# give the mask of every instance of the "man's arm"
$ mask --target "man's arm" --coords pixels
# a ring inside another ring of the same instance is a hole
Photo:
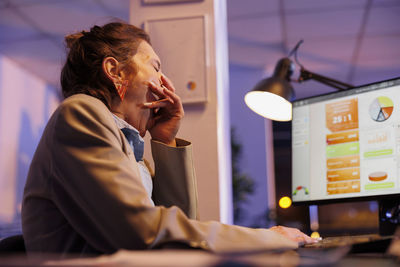
[[[105,253],[112,253],[119,249],[145,249],[158,247],[169,242],[184,242],[190,246],[215,251],[223,251],[261,249],[296,248],[297,244],[278,233],[265,229],[253,229],[237,226],[225,225],[218,222],[202,222],[190,219],[176,206],[167,207],[159,206],[153,207],[141,182],[140,175],[134,161],[121,150],[121,137],[119,131],[105,106],[98,100],[94,101],[84,98],[71,105],[64,106],[56,122],[52,143],[54,153],[52,165],[53,175],[52,184],[54,201],[70,225],[88,242],[96,249]]]
[[[168,207],[175,205],[182,209],[189,218],[193,219],[197,219],[197,186],[196,179],[192,157],[192,146],[190,142],[180,139],[176,139],[177,147],[172,147],[157,141],[151,140],[153,158],[155,163],[155,174],[153,188],[153,199],[156,205],[162,205]]]

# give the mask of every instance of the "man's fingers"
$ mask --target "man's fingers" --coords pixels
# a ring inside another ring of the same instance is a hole
[[[320,239],[316,238],[311,238],[311,237],[307,235],[302,233],[302,235],[297,238],[297,241],[300,243],[309,244],[316,243],[320,241]]]
[[[164,94],[168,97],[170,98],[175,102],[181,101],[180,100],[179,96],[172,91],[165,89],[164,90]]]
[[[162,73],[161,78],[162,84],[166,86],[165,87],[169,90],[173,92],[175,92],[175,89],[171,81],[163,74]]]
[[[149,82],[149,87],[152,93],[153,93],[160,98],[159,101],[163,100],[164,101],[168,100],[171,104],[174,104],[174,101],[164,93],[169,90],[165,90],[161,85],[161,87],[157,86],[154,82]]]
[[[169,101],[170,103],[170,99],[164,98],[165,99],[161,99],[156,101],[143,103],[143,106],[149,108],[160,108],[165,107],[168,103]]]
[[[271,227],[270,229],[279,233],[294,241],[298,242],[300,244],[304,244],[315,243],[319,241],[318,239],[312,238],[299,230],[298,229],[280,226],[273,226],[275,227]]]
[[[149,87],[152,92],[153,93],[157,95],[159,97],[160,97],[164,96],[163,90],[164,89],[158,86],[153,82],[151,81],[152,82],[148,82]]]

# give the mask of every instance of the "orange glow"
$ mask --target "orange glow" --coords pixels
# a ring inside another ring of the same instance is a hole
[[[292,201],[289,197],[285,196],[281,198],[280,198],[279,202],[279,206],[284,209],[289,208],[291,206],[292,202]]]
[[[320,238],[320,234],[319,233],[315,231],[316,232],[312,232],[311,234],[311,238]]]

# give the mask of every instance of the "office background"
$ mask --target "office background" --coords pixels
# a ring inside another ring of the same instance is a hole
[[[400,76],[400,14],[400,0],[342,0],[336,1],[302,0],[227,0],[227,30],[229,54],[229,96],[230,124],[235,131],[238,142],[242,145],[242,156],[239,166],[241,171],[254,181],[254,191],[242,205],[244,212],[239,224],[251,226],[258,224],[262,226],[266,225],[265,216],[267,209],[276,204],[269,197],[275,190],[267,187],[268,179],[275,178],[276,198],[290,193],[288,166],[290,162],[290,123],[272,123],[256,115],[245,106],[243,97],[261,78],[272,74],[277,60],[286,55],[301,38],[305,41],[298,51],[298,59],[307,69],[341,81],[357,85]],[[109,22],[113,17],[129,21],[129,1],[81,0],[2,0],[0,4],[0,201],[0,237],[6,232],[18,231],[20,199],[29,163],[46,122],[60,99],[59,73],[64,59],[63,35],[77,30],[88,29],[91,25]],[[298,98],[329,92],[334,89],[313,81],[302,84],[293,84]],[[294,219],[308,210],[298,207],[287,210],[277,210],[282,222],[298,227],[307,222],[306,216]],[[360,208],[376,212],[374,203],[359,204]],[[218,220],[218,208],[205,217]],[[214,167],[210,179],[218,179],[217,167]],[[210,156],[202,151],[194,160],[201,161],[200,157]],[[203,109],[198,106],[189,106],[189,110]],[[347,208],[349,216],[358,211]],[[195,143],[196,147],[204,144]],[[296,71],[293,78],[299,75]]]

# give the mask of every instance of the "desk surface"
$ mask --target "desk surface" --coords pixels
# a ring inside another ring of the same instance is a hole
[[[153,267],[174,266],[178,267],[183,266],[203,267],[206,266],[253,266],[319,266],[324,265],[344,267],[364,266],[363,267],[381,266],[385,267],[398,266],[398,262],[393,258],[383,256],[383,254],[371,254],[363,255],[359,254],[351,255],[347,255],[348,250],[338,249],[326,251],[315,251],[312,253],[306,253],[294,251],[275,252],[241,253],[228,254],[218,255],[198,250],[165,250],[143,251],[131,251],[121,250],[114,254],[90,258],[81,258],[56,260],[53,256],[45,257],[41,256],[19,257],[18,256],[0,257],[0,266],[107,266],[122,266],[126,267],[133,266]]]
[[[360,255],[347,255],[336,264],[333,266],[344,267],[353,267],[357,266],[368,267],[386,267],[399,266],[399,261],[393,258],[385,257],[382,255],[370,254]]]

